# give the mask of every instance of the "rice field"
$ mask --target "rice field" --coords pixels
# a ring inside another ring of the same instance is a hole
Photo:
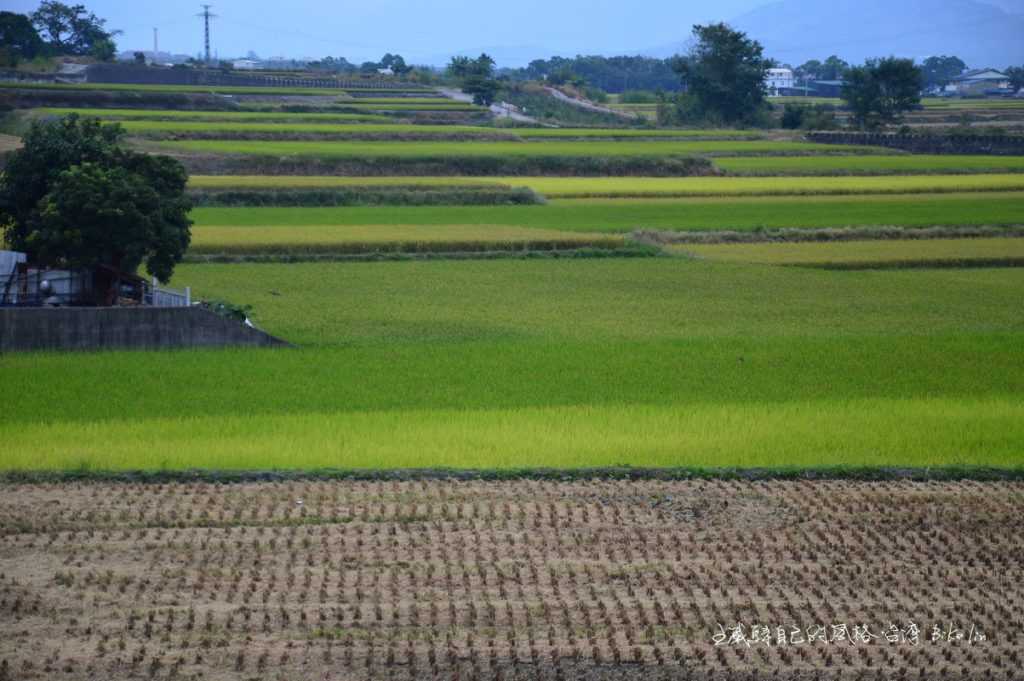
[[[352,255],[370,253],[463,253],[485,251],[541,251],[586,248],[614,249],[626,245],[623,236],[604,233],[589,234],[584,232],[497,225],[482,227],[478,225],[454,224],[428,227],[395,224],[391,225],[312,225],[283,229],[278,227],[228,226],[195,228],[189,252],[190,256],[229,255],[312,255],[319,254]]]
[[[254,227],[286,231],[295,227],[393,225],[432,227],[452,225],[477,225],[482,235],[494,225],[567,231],[624,233],[639,229],[680,230],[752,230],[772,228],[805,228],[863,226],[919,227],[977,225],[1020,225],[1024,220],[1024,192],[986,192],[980,201],[977,193],[859,196],[806,196],[730,197],[678,199],[556,199],[544,205],[506,206],[371,206],[288,208],[243,207],[239,208],[199,208],[192,211],[197,236],[219,227]]]
[[[205,678],[240,681],[262,678],[396,679],[506,679],[513,681],[579,679],[737,681],[768,678],[843,681],[1012,679],[1021,661],[1016,605],[1024,596],[1018,549],[1024,538],[1019,521],[1022,487],[1016,482],[935,482],[613,480],[492,482],[441,480],[359,481],[298,480],[233,484],[191,482],[163,485],[117,483],[9,484],[0,503],[0,613],[11,625],[0,643],[2,667],[18,679]]]
[[[75,91],[93,91],[183,93],[207,93],[245,95],[259,95],[278,96],[299,95],[344,96],[347,90],[342,89],[303,87],[224,86],[218,85],[171,85],[137,84],[83,83],[45,83],[18,81],[0,81],[0,89],[54,90]]]
[[[964,266],[989,263],[1024,264],[1024,238],[993,238],[975,239],[874,240],[818,243],[814,242],[739,244],[689,244],[668,247],[670,251],[712,261],[781,265],[836,266],[858,267],[951,265]]]
[[[1024,269],[834,272],[669,259],[180,266],[174,285],[191,285],[196,295],[252,303],[257,324],[302,346],[297,350],[8,356],[2,360],[9,390],[24,396],[5,409],[0,435],[9,446],[2,468],[382,468],[432,466],[499,468],[614,466],[1019,466],[1023,419],[1019,299]],[[71,399],[98,381],[135,387],[110,393],[101,401]],[[44,405],[62,404],[58,418]]]
[[[238,110],[222,111],[114,108],[68,108],[51,107],[34,109],[33,114],[41,116],[62,116],[74,113],[84,116],[95,117],[110,121],[178,121],[201,122],[259,122],[263,121],[339,123],[344,122],[388,122],[394,119],[386,115],[308,112],[304,113],[264,112]]]
[[[771,156],[726,158],[716,159],[715,164],[723,170],[733,174],[758,175],[844,175],[927,174],[933,173],[944,174],[1003,173],[1024,171],[1024,156],[944,155],[912,155],[908,154],[880,155],[867,153],[862,155],[830,156]]]
[[[156,143],[165,150],[223,154],[243,154],[267,156],[301,156],[327,158],[385,158],[394,157],[413,158],[476,157],[667,157],[700,154],[717,155],[774,154],[876,154],[880,151],[874,148],[819,144],[807,142],[762,140],[652,141],[639,140],[617,141],[590,140],[583,142],[546,140],[542,143],[495,142],[462,142],[455,146],[448,142],[417,141],[413,142],[342,142],[187,140]]]
[[[396,186],[439,187],[463,185],[528,187],[549,198],[750,196],[796,195],[834,195],[999,192],[1024,190],[1024,174],[1007,174],[895,176],[891,177],[848,176],[836,177],[691,177],[669,178],[632,177],[381,177],[309,176],[231,176],[193,175],[188,185],[193,188],[302,189]]]
[[[706,139],[747,137],[751,135],[738,135],[729,131],[607,129],[567,128],[519,128],[458,125],[437,125],[404,123],[376,124],[358,120],[358,114],[355,120],[343,120],[331,123],[313,122],[283,122],[278,119],[259,122],[240,121],[137,121],[129,120],[121,122],[122,127],[131,134],[199,133],[213,137],[219,133],[237,136],[253,133],[299,134],[340,136],[351,135],[411,135],[422,136],[435,135],[500,136],[525,139],[572,138],[693,138]]]

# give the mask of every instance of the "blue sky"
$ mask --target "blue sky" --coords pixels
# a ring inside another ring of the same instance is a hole
[[[285,55],[293,57],[339,55],[355,60],[378,59],[385,51],[397,51],[414,61],[443,59],[451,53],[505,47],[510,57],[519,52],[537,57],[556,53],[571,56],[577,53],[626,53],[680,42],[689,34],[692,23],[729,18],[763,4],[765,0],[716,0],[712,2],[593,0],[366,0],[360,2],[313,0],[213,0],[213,11],[221,17],[212,24],[213,45],[221,56],[238,56],[252,49],[262,56]],[[202,49],[201,21],[193,15],[201,10],[199,3],[116,0],[66,0],[83,3],[98,15],[108,19],[108,26],[125,31],[118,41],[120,49],[151,49],[153,26],[159,27],[161,50],[193,54]],[[38,0],[3,0],[4,9],[28,13],[38,7]]]

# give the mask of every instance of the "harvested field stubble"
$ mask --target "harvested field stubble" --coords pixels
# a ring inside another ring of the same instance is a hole
[[[539,482],[435,482],[300,482],[229,485],[64,484],[7,486],[0,502],[0,665],[14,679],[203,678],[808,679],[1014,679],[1021,666],[1024,568],[1018,560],[1024,537],[1018,517],[1024,495],[1021,483],[625,481]]]

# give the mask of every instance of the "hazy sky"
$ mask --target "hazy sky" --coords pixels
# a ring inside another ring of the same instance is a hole
[[[762,4],[766,0],[717,0],[697,3],[674,0],[648,0],[640,3],[613,0],[338,0],[213,0],[213,11],[219,15],[212,27],[212,44],[221,56],[238,56],[252,49],[262,56],[344,56],[352,60],[378,59],[385,51],[400,52],[410,60],[441,60],[452,52],[499,46],[536,57],[582,53],[623,53],[680,42],[689,34],[692,23],[716,19],[725,20]],[[65,0],[82,3],[109,22],[107,26],[125,31],[118,41],[119,49],[152,49],[152,27],[159,27],[160,50],[194,54],[202,49],[202,21],[194,15],[202,10],[198,2],[119,0]],[[3,0],[4,9],[29,13],[38,6],[38,0]]]

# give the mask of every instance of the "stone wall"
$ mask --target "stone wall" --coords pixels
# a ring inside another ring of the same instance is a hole
[[[241,346],[261,347],[286,346],[285,342],[261,331],[222,317],[202,307],[176,308],[142,308],[115,307],[111,308],[0,308],[0,352],[47,350],[53,351],[135,349],[166,349]]]
[[[916,134],[906,135],[882,133],[834,132],[812,132],[807,134],[807,139],[813,142],[827,144],[842,144],[878,146],[898,149],[915,153],[934,154],[990,155],[1024,155],[1024,136],[989,136],[977,135],[961,136],[938,134]]]

